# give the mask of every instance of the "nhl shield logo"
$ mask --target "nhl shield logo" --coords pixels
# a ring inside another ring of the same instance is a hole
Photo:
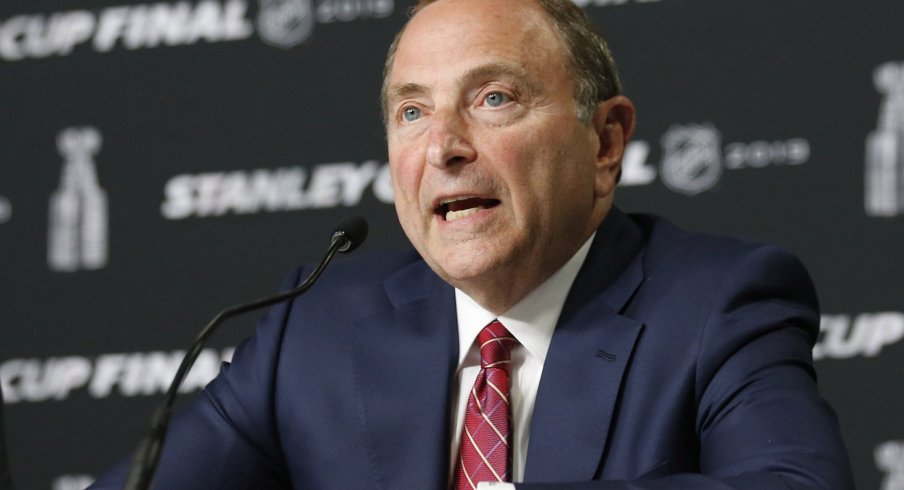
[[[672,190],[690,195],[695,195],[710,189],[717,183],[722,173],[721,150],[721,135],[711,123],[702,125],[694,125],[672,126],[662,138],[663,156],[661,163],[661,177],[664,184]]]
[[[260,0],[260,9],[257,20],[258,32],[262,40],[274,46],[287,49],[302,43],[310,37],[314,27],[314,17],[311,5],[311,0]]]

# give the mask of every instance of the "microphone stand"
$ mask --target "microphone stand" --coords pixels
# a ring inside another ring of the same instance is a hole
[[[129,477],[124,488],[128,490],[148,490],[159,461],[174,403],[179,387],[200,353],[207,340],[222,322],[229,318],[254,310],[275,304],[297,296],[308,290],[320,276],[336,253],[353,250],[364,238],[357,239],[353,234],[340,229],[334,232],[331,245],[324,257],[303,283],[290,290],[274,295],[224,309],[213,318],[196,337],[192,345],[185,355],[167,392],[165,401],[153,414],[150,432],[140,442],[130,468]],[[366,234],[366,224],[363,232]]]

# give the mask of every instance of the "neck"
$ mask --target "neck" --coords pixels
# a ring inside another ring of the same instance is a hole
[[[597,229],[593,230],[558,260],[545,262],[537,260],[533,263],[534,267],[522,267],[518,270],[508,274],[499,273],[490,275],[479,281],[472,280],[460,285],[453,284],[481,307],[497,316],[507,313],[526,297],[542,285],[564,267],[573,259]]]

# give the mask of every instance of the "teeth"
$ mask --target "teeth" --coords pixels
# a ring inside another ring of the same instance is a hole
[[[458,197],[453,199],[442,201],[441,205],[446,205],[453,202],[461,201],[474,198],[476,198],[479,196],[464,196],[462,197]]]
[[[446,221],[454,221],[468,216],[476,213],[484,208],[479,206],[480,207],[469,208],[464,210],[456,211],[448,211],[445,216]]]

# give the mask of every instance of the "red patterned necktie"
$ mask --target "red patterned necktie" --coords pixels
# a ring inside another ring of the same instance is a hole
[[[481,368],[468,398],[464,426],[461,436],[459,458],[456,469],[454,490],[474,490],[480,481],[511,482],[512,462],[511,435],[512,431],[511,410],[509,405],[510,351],[516,341],[501,323],[493,321],[480,332],[477,338],[481,356]]]

